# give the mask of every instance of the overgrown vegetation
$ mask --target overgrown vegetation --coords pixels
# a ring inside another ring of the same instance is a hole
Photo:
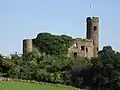
[[[42,53],[40,54],[34,52],[26,54],[24,54],[20,56],[16,53],[14,54],[10,54],[11,58],[0,56],[0,68],[1,76],[13,78],[23,79],[30,80],[35,80],[41,82],[53,83],[60,84],[64,84],[82,88],[90,87],[93,90],[101,89],[102,90],[119,90],[120,88],[120,53],[113,50],[111,46],[104,46],[102,50],[98,52],[98,56],[97,58],[93,58],[90,60],[86,58],[79,57],[73,58],[75,57],[70,57],[70,58],[66,56],[67,52],[67,49],[72,42],[72,38],[68,36],[65,35],[59,36],[52,35],[48,33],[40,33],[34,41],[35,46],[41,46],[37,49]]]
[[[35,39],[34,38],[33,42],[36,48],[37,46],[38,48],[38,49],[42,54],[44,51],[45,54],[54,55],[67,55],[68,51],[68,49],[72,44],[72,37],[65,35],[57,36],[59,35],[53,35],[49,33],[39,33]]]
[[[33,80],[45,82],[52,83],[56,83],[63,84],[72,85],[71,76],[71,70],[74,68],[82,67],[81,68],[88,66],[90,62],[88,59],[80,58],[73,58],[63,57],[57,56],[43,55],[39,57],[37,57],[35,53],[28,53],[30,54],[25,54],[22,56],[18,56],[17,54],[13,54],[11,55],[11,59],[7,58],[5,58],[1,57],[0,60],[1,63],[0,64],[1,69],[0,70],[2,73],[6,73],[4,74],[6,75],[2,74],[6,77],[17,78],[29,80]]]

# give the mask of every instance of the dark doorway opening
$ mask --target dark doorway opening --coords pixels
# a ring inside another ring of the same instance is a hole
[[[85,47],[86,46],[81,46],[81,50],[84,51]]]
[[[78,56],[77,55],[77,52],[74,52],[74,57]]]

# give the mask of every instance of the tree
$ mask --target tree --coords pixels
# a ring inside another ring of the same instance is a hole
[[[52,55],[63,55],[68,53],[68,49],[72,43],[72,37],[65,35],[57,36],[59,35],[53,35],[49,33],[39,33],[36,38],[35,40],[34,38],[34,44],[37,48],[38,46],[38,48],[40,52]]]
[[[105,89],[106,87],[113,90],[117,87],[118,89],[120,86],[119,84],[118,84],[120,80],[120,69],[119,71],[120,65],[120,54],[119,52],[115,52],[114,49],[113,51],[111,46],[105,46],[104,45],[103,50],[99,51],[98,56],[98,58],[94,59],[92,59],[93,67],[94,69],[98,69],[100,74],[109,82],[102,84],[102,85]]]
[[[91,59],[91,64],[86,67],[81,68],[77,68],[73,70],[71,74],[72,76],[72,82],[73,82],[75,86],[79,87],[83,86],[84,87],[89,87],[93,90],[95,89],[95,90],[99,89],[104,90],[110,89],[108,90],[119,90],[120,88],[120,54],[119,52],[115,52],[112,48],[111,46],[104,46],[102,50],[98,52],[98,57],[95,57]]]

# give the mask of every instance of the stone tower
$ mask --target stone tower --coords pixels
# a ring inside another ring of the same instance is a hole
[[[32,52],[32,39],[24,39],[23,42],[23,53],[27,53]]]
[[[87,17],[87,21],[86,19],[87,23],[87,27],[86,38],[88,39],[92,39],[93,41],[93,56],[96,57],[99,50],[99,18],[98,17],[94,17],[90,18],[92,17]]]

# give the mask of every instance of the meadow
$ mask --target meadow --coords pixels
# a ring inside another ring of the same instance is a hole
[[[0,90],[74,90],[71,88],[72,89],[68,88],[59,87],[52,85],[53,86],[49,85],[38,84],[26,83],[22,82],[10,81],[0,81]]]

